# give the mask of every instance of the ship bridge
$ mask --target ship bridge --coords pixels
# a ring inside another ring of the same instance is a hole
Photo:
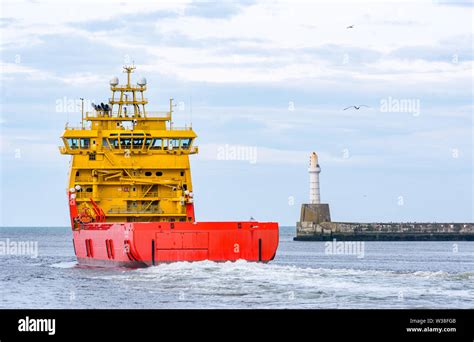
[[[194,144],[196,135],[191,126],[173,127],[173,98],[169,102],[169,112],[155,112],[147,110],[148,99],[144,96],[148,86],[145,78],[139,79],[136,84],[131,84],[131,76],[136,66],[125,66],[124,71],[127,77],[127,84],[120,85],[117,77],[112,78],[110,82],[111,96],[107,103],[92,104],[92,110],[82,113],[81,125],[77,127],[66,125],[62,138],[64,144],[60,148],[60,153],[72,156],[68,194],[73,197],[77,203],[76,225],[84,222],[105,221],[109,222],[160,221],[194,221],[193,199],[189,155],[198,153],[198,148]]]

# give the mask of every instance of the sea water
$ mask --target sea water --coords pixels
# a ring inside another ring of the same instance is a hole
[[[295,233],[295,227],[281,227],[279,248],[275,260],[266,264],[241,261],[218,263],[207,261],[164,264],[144,269],[99,268],[81,267],[77,265],[73,250],[71,232],[69,228],[28,227],[0,228],[0,242],[9,240],[10,248],[0,252],[0,308],[365,308],[474,308],[474,242],[366,242],[358,247],[363,249],[363,253],[334,253],[332,246],[324,242],[296,242],[292,240]],[[37,245],[36,256],[34,251],[12,252],[12,242],[26,242],[25,247]]]

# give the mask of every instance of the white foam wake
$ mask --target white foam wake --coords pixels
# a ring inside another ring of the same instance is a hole
[[[50,265],[50,267],[57,268],[65,269],[72,268],[76,267],[78,265],[76,261],[72,261],[74,262],[61,262]]]

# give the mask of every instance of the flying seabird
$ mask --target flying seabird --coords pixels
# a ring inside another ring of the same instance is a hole
[[[359,106],[352,105],[354,106],[349,106],[349,107],[342,109],[345,110],[352,108],[356,108],[354,109],[358,110],[362,107],[365,107],[370,108],[369,106],[365,105],[357,105]]]

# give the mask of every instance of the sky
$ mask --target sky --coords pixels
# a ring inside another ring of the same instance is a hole
[[[301,204],[308,202],[309,191],[308,160],[312,150],[319,154],[322,202],[330,204],[332,220],[340,222],[473,222],[473,8],[471,2],[419,1],[320,1],[306,2],[284,1],[154,2],[138,1],[3,1],[0,6],[0,63],[1,67],[0,138],[0,226],[65,226],[69,223],[66,190],[70,157],[61,155],[58,148],[65,123],[78,124],[80,120],[79,98],[102,103],[110,96],[108,82],[114,75],[124,79],[121,66],[133,62],[137,68],[135,77],[147,77],[149,110],[167,110],[169,97],[173,97],[178,105],[174,117],[175,126],[192,125],[198,136],[199,154],[191,156],[196,215],[198,221],[246,220],[275,221],[283,225],[294,225],[299,218]],[[359,109],[345,107],[365,105]]]

